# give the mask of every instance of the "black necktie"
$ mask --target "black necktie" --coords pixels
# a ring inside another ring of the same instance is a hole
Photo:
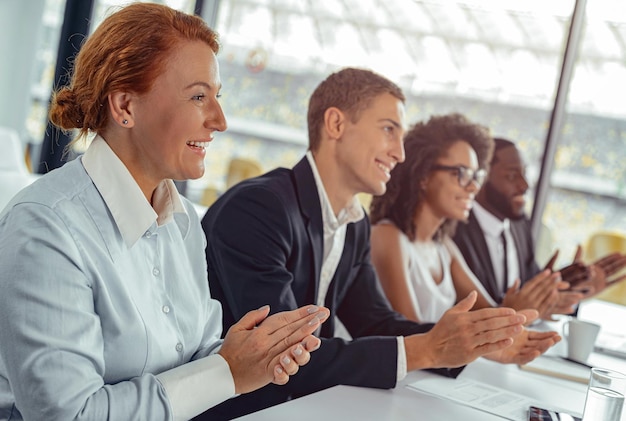
[[[501,238],[503,247],[503,259],[504,263],[503,267],[504,269],[503,273],[504,283],[504,291],[505,295],[508,288],[508,259],[507,246],[507,242],[505,234],[505,233],[504,229],[501,234]]]

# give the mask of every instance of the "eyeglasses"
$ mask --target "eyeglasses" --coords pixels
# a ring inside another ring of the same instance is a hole
[[[468,168],[464,166],[453,166],[439,165],[435,165],[431,168],[434,170],[441,170],[448,171],[456,173],[458,180],[459,185],[464,188],[468,186],[470,183],[475,182],[480,187],[483,183],[486,177],[486,170],[481,168],[482,169],[475,170]]]

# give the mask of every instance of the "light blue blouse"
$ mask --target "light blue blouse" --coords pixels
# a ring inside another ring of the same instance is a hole
[[[205,239],[191,202],[180,197],[171,181],[162,182],[154,196],[155,212],[124,165],[101,138],[96,138],[84,156],[44,176],[16,196],[0,215],[0,419],[93,420],[166,420],[194,415],[180,410],[188,403],[174,402],[189,399],[189,376],[196,385],[211,390],[207,408],[234,395],[234,383],[226,362],[217,354],[201,360],[210,362],[185,367],[185,363],[213,354],[221,343],[221,305],[210,298],[204,253]],[[213,374],[198,378],[202,370]]]

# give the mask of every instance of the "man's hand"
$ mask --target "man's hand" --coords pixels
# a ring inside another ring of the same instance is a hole
[[[586,279],[577,283],[571,287],[571,291],[577,293],[583,297],[580,299],[592,296],[601,292],[609,286],[626,280],[626,274],[619,275],[611,280],[610,277],[618,273],[626,267],[626,255],[616,252],[602,257],[593,262],[591,265],[587,266],[588,274]]]
[[[573,290],[559,291],[557,304],[552,308],[552,314],[570,314],[575,311],[575,307],[582,299],[586,297],[586,294],[582,292],[575,289],[571,289]],[[543,318],[546,320],[554,320],[551,318]]]
[[[626,255],[615,252],[594,261],[590,267],[590,290],[585,296],[590,296],[600,292],[612,285],[626,280],[626,274],[620,275],[613,279],[608,279],[612,276],[619,272],[626,267]]]
[[[485,358],[502,363],[512,363],[520,365],[526,364],[545,352],[562,339],[557,332],[552,331],[548,332],[541,332],[525,329],[521,334],[513,338],[514,342],[512,346],[490,354],[485,355]],[[527,322],[531,323],[539,317],[539,313],[533,309],[526,309],[518,312],[518,314],[522,314],[527,318]]]
[[[626,254],[622,254],[617,252],[606,255],[592,263],[592,265],[600,267],[605,273],[608,278],[626,267]]]
[[[562,280],[567,283],[572,287],[589,280],[589,269],[582,261],[582,256],[583,252],[582,247],[578,244],[572,263],[560,270]],[[553,267],[559,254],[559,250],[557,249],[546,265],[545,269],[553,270]]]
[[[523,325],[526,321],[526,315],[517,313],[511,308],[487,308],[469,312],[476,300],[478,294],[474,291],[445,313],[429,332],[405,337],[405,345],[407,356],[407,366],[409,370],[431,368],[456,367],[464,365],[481,356],[503,350],[513,344],[513,338],[523,332]]]
[[[590,279],[589,267],[581,262],[573,262],[573,263],[565,267],[560,270],[561,276],[563,281],[568,283],[571,288],[579,287]]]
[[[514,338],[514,342],[512,346],[490,354],[485,355],[485,358],[502,363],[512,363],[522,365],[531,361],[543,353],[562,339],[557,332],[541,332],[525,329],[522,333]]]
[[[516,280],[515,284],[509,289],[503,299],[502,306],[519,310],[532,308],[537,310],[541,318],[546,319],[550,318],[559,299],[559,290],[567,288],[569,285],[561,281],[560,273],[556,272],[552,273],[548,268],[536,275],[523,285],[521,289],[519,287],[520,281]]]
[[[546,264],[544,268],[544,270],[548,270],[553,271],[553,267],[558,257],[560,251],[558,248],[553,254],[549,260]]]
[[[236,393],[240,394],[253,391],[269,383],[284,384],[289,380],[289,376],[297,373],[299,366],[306,364],[310,358],[310,353],[320,347],[320,340],[311,334],[329,317],[330,312],[327,308],[310,305],[291,311],[278,313],[268,317],[269,305],[256,310],[250,311],[229,329],[219,353],[228,363],[234,380]]]
[[[582,260],[583,248],[578,244],[572,264],[560,270],[563,281],[570,286],[566,289],[559,287],[558,299],[551,311],[552,314],[572,314],[575,310],[575,306],[583,299],[595,293],[596,289],[592,267],[583,264]],[[548,263],[547,268],[552,268],[558,255],[558,249]],[[546,320],[553,320],[550,314],[545,317],[541,317]],[[595,280],[600,282],[600,279]]]

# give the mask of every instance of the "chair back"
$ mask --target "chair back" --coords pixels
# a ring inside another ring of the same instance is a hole
[[[615,252],[626,253],[626,232],[612,231],[599,231],[591,235],[588,240],[584,252],[584,260],[588,264],[602,257]],[[626,281],[609,287],[594,297],[595,298],[623,305],[626,305]]]
[[[38,175],[32,174],[28,169],[22,144],[17,133],[12,129],[4,127],[0,127],[0,147],[2,151],[0,154],[0,212],[15,194],[38,178]]]
[[[626,233],[622,233],[617,231],[600,231],[591,235],[584,250],[585,255],[585,259],[588,263],[597,259],[610,253],[617,252],[626,253]]]
[[[0,172],[20,173],[25,174],[29,173],[25,160],[25,156],[23,147],[19,137],[15,130],[5,127],[0,127],[0,147],[2,148],[2,152],[0,155]]]
[[[262,167],[256,160],[248,158],[232,158],[229,164],[226,181],[226,189],[227,189],[240,182],[246,179],[258,176],[262,174]]]
[[[225,186],[225,190],[246,179],[258,176],[262,174],[262,167],[256,160],[249,158],[236,157],[231,159],[227,170]],[[210,207],[223,192],[223,190],[209,184],[203,191],[199,202],[204,207]]]

